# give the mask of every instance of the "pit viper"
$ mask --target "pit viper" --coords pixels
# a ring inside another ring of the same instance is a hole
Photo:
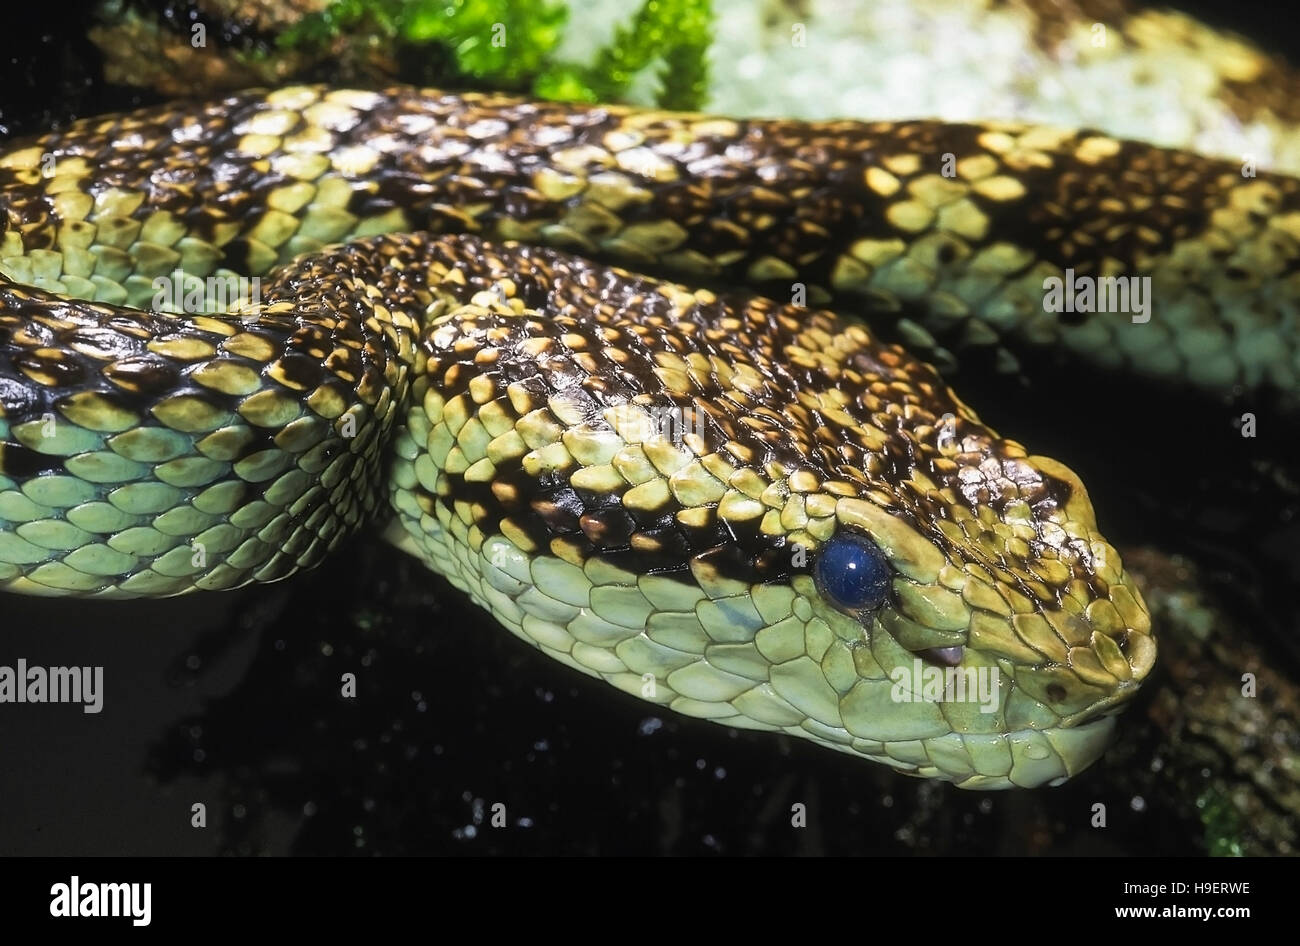
[[[779,731],[964,788],[1030,787],[1069,779],[1101,756],[1121,710],[1153,668],[1156,649],[1143,599],[1102,534],[1083,482],[1067,467],[989,429],[929,364],[837,308],[851,303],[889,317],[905,311],[918,334],[1018,338],[1068,347],[1099,370],[1177,379],[1204,390],[1291,391],[1296,363],[1291,280],[1300,251],[1296,180],[1275,174],[1243,175],[1239,162],[1078,131],[1002,122],[746,120],[402,88],[374,91],[298,86],[83,120],[0,152],[0,590],[105,599],[215,591],[284,578],[317,563],[357,530],[376,525],[517,635],[563,664],[678,712],[738,727]],[[1152,278],[1152,319],[1115,311],[1067,319],[1044,304],[1045,281],[1070,274]]]

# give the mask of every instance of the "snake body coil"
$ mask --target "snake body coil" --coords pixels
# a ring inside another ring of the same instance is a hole
[[[1274,249],[1250,258],[1270,267],[1295,253],[1293,180],[1243,180],[1231,164],[1099,136],[1002,125],[760,122],[406,90],[367,92],[300,87],[83,121],[0,154],[0,589],[23,593],[113,598],[232,588],[310,568],[355,529],[395,511],[393,536],[514,632],[570,666],[685,714],[791,734],[966,787],[1030,786],[1069,778],[1101,754],[1119,708],[1148,674],[1156,654],[1143,601],[1099,531],[1084,487],[1070,470],[990,431],[925,362],[816,306],[850,299],[916,318],[935,338],[943,327],[1073,345],[1107,363],[1157,375],[1177,371],[1201,387],[1288,385],[1295,354],[1284,346],[1256,354],[1134,342],[1141,329],[1121,314],[1068,326],[1043,310],[1043,278],[1064,272],[1137,272],[1183,288],[1160,302],[1169,318],[1250,320],[1250,295],[1280,291],[1190,265],[1226,240]],[[254,297],[203,315],[191,311],[228,277],[267,274]],[[586,260],[755,286],[769,297],[692,289]],[[152,311],[160,280],[179,282],[182,312]],[[810,304],[784,304],[796,282]]]

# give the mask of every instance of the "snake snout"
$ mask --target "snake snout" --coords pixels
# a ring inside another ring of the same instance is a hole
[[[1155,662],[1155,647],[1146,606],[1115,551],[1098,532],[1092,506],[1082,482],[1071,470],[1048,458],[1035,457],[1028,461],[1038,482],[1048,482],[1054,502],[1033,503],[1022,497],[1004,504],[1001,519],[964,518],[960,534],[951,523],[933,531],[907,523],[890,512],[859,498],[840,499],[837,510],[842,527],[860,531],[882,549],[892,571],[886,605],[872,610],[863,626],[885,632],[906,652],[930,666],[963,670],[997,667],[1007,683],[1002,703],[1008,730],[1082,726],[1116,710],[1133,697]],[[942,541],[950,536],[970,541]]]
[[[1120,581],[1111,587],[1106,597],[1098,597],[1088,610],[1093,618],[1084,620],[1089,633],[1085,644],[1069,649],[1067,666],[1078,682],[1058,704],[1063,726],[1078,726],[1114,712],[1134,696],[1154,666],[1156,651],[1148,614],[1140,594],[1127,574],[1123,574]],[[1049,684],[1046,693],[1048,697],[1061,696],[1060,689]],[[1120,615],[1121,623],[1115,624],[1113,615]]]
[[[1117,553],[1094,534],[1089,553],[1071,562],[1071,578],[1054,588],[1042,583],[1031,599],[1028,587],[1013,589],[1000,584],[998,588],[1013,612],[1007,616],[1005,636],[976,634],[978,644],[990,644],[990,652],[1012,658],[1016,687],[1037,704],[1039,713],[1058,719],[1060,727],[1076,727],[1113,713],[1134,696],[1154,665],[1156,650],[1147,609],[1129,575],[1123,571]],[[1018,656],[1012,656],[1020,644],[1027,649]]]

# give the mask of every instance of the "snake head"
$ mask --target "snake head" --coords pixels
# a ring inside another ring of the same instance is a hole
[[[806,553],[803,571],[790,576],[791,586],[804,601],[804,637],[827,642],[808,653],[837,694],[836,709],[847,740],[825,733],[827,741],[917,774],[946,779],[968,788],[1028,787],[1064,781],[1097,760],[1109,740],[1118,710],[1132,697],[1153,666],[1156,650],[1145,605],[1114,548],[1101,536],[1085,486],[1069,468],[995,434],[926,366],[890,346],[875,345],[862,327],[841,325],[818,345],[819,356],[791,428],[802,452],[819,462],[784,479],[783,487],[796,501],[781,512],[792,544]],[[786,351],[812,351],[811,328],[790,338]]]
[[[553,252],[477,244],[429,273],[449,297],[426,331],[427,375],[417,382],[393,498],[409,547],[521,637],[574,668],[679,712],[746,728],[782,731],[920,775],[974,788],[1026,787],[1064,780],[1094,762],[1108,742],[1116,712],[1150,671],[1156,653],[1142,599],[1098,529],[1084,486],[1068,469],[992,432],[925,364],[832,314],[743,295],[725,297],[627,274]]]
[[[942,488],[914,469],[900,501],[879,505],[879,497],[841,496],[835,501],[834,532],[813,552],[810,573],[793,577],[793,585],[812,606],[806,633],[823,624],[835,640],[850,641],[856,680],[837,703],[844,728],[853,738],[849,747],[918,774],[947,778],[966,788],[1028,787],[1064,781],[1095,761],[1109,742],[1118,709],[1133,696],[1154,663],[1155,647],[1145,606],[1114,549],[1098,534],[1090,501],[1076,475],[1046,457],[1014,456],[1014,447],[972,428],[960,444],[938,463],[954,487]],[[926,424],[911,427],[916,446],[937,445]],[[991,458],[995,444],[1010,455]]]

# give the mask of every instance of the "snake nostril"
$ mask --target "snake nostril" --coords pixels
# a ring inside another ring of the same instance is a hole
[[[1067,696],[1065,688],[1058,684],[1054,683],[1048,685],[1045,692],[1048,698],[1054,703],[1059,703],[1064,702]]]

